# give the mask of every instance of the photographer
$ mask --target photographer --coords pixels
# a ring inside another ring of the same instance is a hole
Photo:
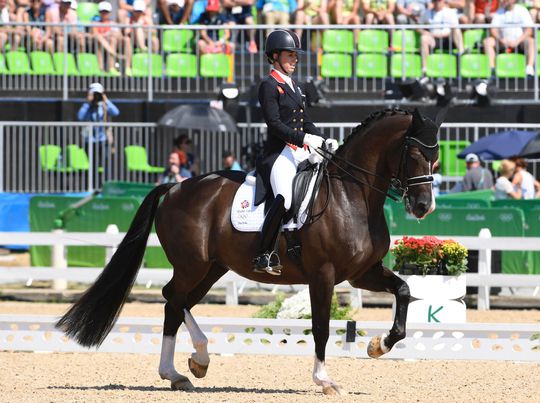
[[[103,86],[99,83],[92,83],[89,88],[87,96],[87,101],[80,108],[77,115],[79,121],[96,122],[107,122],[110,118],[120,114],[119,110],[106,96]],[[83,134],[86,151],[90,156],[90,147],[92,147],[93,157],[93,161],[98,162],[94,164],[94,172],[96,175],[100,167],[105,171],[106,164],[108,160],[109,147],[113,142],[112,134],[110,130],[102,126],[94,126],[83,129]]]

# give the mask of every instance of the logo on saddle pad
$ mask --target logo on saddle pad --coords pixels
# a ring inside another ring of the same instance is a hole
[[[250,206],[250,202],[249,204],[248,200],[243,200],[240,204],[241,208],[244,209],[248,208]]]

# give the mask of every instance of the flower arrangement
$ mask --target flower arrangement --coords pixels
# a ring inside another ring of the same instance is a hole
[[[459,275],[466,272],[468,251],[464,246],[453,240],[441,240],[432,236],[426,236],[422,238],[406,237],[396,241],[394,246],[391,251],[395,259],[395,263],[393,270],[397,271],[401,274],[417,274],[426,275],[430,274],[449,275]]]

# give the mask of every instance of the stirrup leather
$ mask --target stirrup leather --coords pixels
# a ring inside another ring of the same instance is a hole
[[[281,265],[279,256],[274,250],[269,253],[265,253],[253,259],[252,263],[253,265],[253,271],[257,273],[266,273],[277,276],[281,275],[282,265]]]

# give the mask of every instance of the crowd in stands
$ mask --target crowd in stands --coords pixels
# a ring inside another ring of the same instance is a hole
[[[536,50],[532,28],[523,27],[537,22],[540,17],[540,0],[529,1],[526,5],[516,4],[519,0],[154,0],[122,0],[102,1],[94,5],[95,15],[88,16],[88,7],[84,7],[84,13],[78,11],[83,5],[75,0],[0,0],[0,51],[17,50],[21,47],[50,52],[63,50],[66,42],[71,52],[96,52],[101,69],[113,75],[120,75],[118,59],[122,59],[126,75],[130,76],[132,55],[136,52],[146,52],[150,46],[154,54],[160,51],[160,33],[153,26],[164,25],[201,24],[209,27],[201,31],[195,44],[201,54],[243,52],[258,53],[261,40],[253,29],[246,29],[243,42],[245,48],[238,49],[238,33],[225,28],[232,25],[273,24],[285,25],[292,24],[310,26],[321,24],[329,25],[358,24],[376,25],[413,24],[440,25],[430,29],[418,29],[423,69],[426,69],[426,57],[437,49],[461,55],[470,51],[464,44],[461,24],[487,23],[494,25],[478,44],[489,58],[490,67],[494,70],[496,55],[501,52],[518,52],[526,54],[526,74],[533,75]],[[67,29],[61,26],[12,26],[9,22],[42,22],[75,24]],[[82,26],[81,22],[91,22],[95,24],[92,28]],[[127,24],[123,28],[114,27],[114,23]],[[297,29],[297,34],[302,37],[304,29]],[[358,29],[354,35],[358,39]]]

